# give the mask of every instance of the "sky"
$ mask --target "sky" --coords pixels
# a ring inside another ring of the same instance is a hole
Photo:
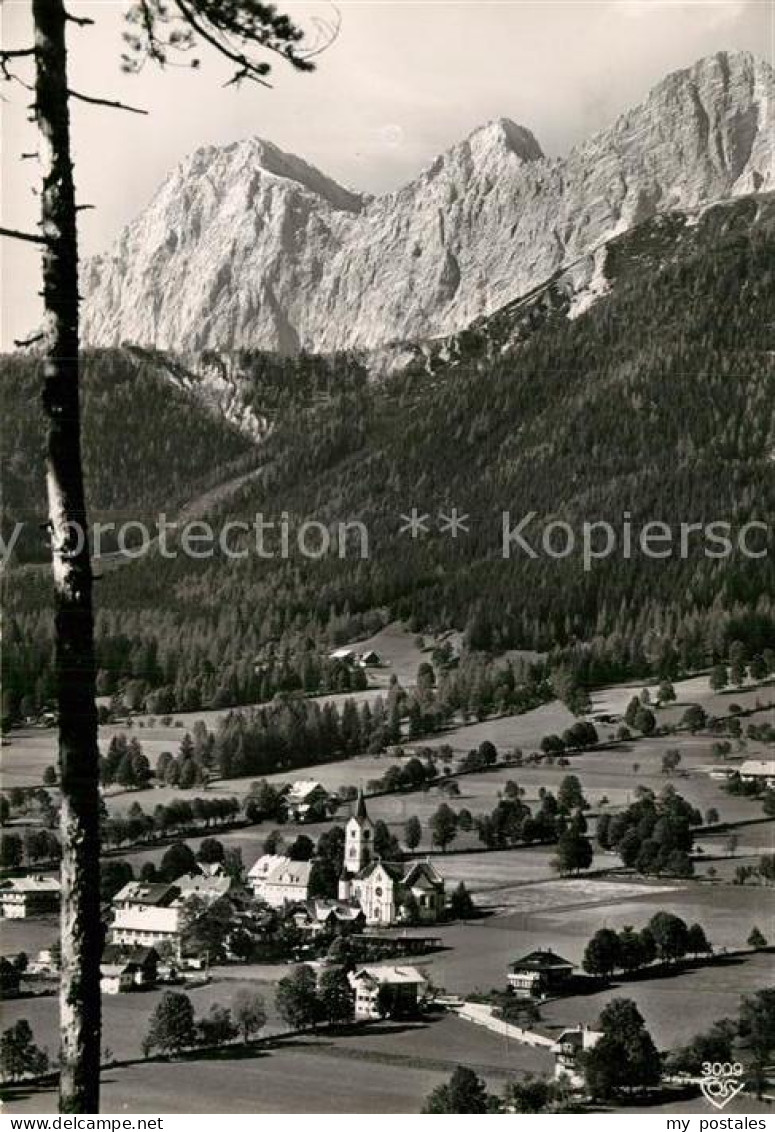
[[[95,208],[80,214],[81,256],[107,249],[125,224],[141,211],[169,170],[198,145],[223,144],[254,134],[299,155],[348,186],[377,194],[408,182],[438,154],[493,117],[506,116],[531,129],[547,155],[561,155],[641,99],[666,74],[718,50],[747,49],[774,60],[775,0],[350,0],[337,0],[341,31],[308,76],[275,61],[271,91],[247,82],[239,87],[223,87],[231,72],[227,63],[204,46],[199,71],[178,67],[161,71],[150,62],[138,76],[120,71],[121,33],[128,0],[68,0],[72,13],[94,18],[94,27],[68,26],[71,86],[79,91],[144,107],[148,117],[80,104],[71,106],[77,198]],[[2,92],[2,224],[29,230],[36,220],[36,162],[18,157],[37,148],[34,127],[27,121],[29,95],[20,85],[5,83]],[[0,342],[5,350],[34,327],[39,316],[39,256],[34,246],[0,240]],[[26,46],[30,41],[30,0],[0,0],[3,47]],[[332,22],[335,8],[325,0],[280,0],[279,7],[312,33],[321,20]]]

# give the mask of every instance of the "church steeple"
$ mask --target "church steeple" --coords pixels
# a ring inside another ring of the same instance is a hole
[[[345,856],[345,867],[348,873],[353,874],[359,873],[372,859],[371,847],[373,838],[373,825],[367,813],[363,790],[360,788],[355,812],[347,822],[346,831]]]

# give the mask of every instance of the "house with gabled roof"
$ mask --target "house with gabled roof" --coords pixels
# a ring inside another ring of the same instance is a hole
[[[23,918],[55,912],[59,909],[61,894],[61,885],[57,876],[31,875],[20,877],[10,878],[0,881],[0,915],[5,918]]]
[[[561,989],[571,976],[574,969],[574,964],[558,955],[549,949],[538,949],[509,964],[508,985],[517,997],[526,998],[542,998]]]
[[[265,854],[256,861],[249,871],[247,880],[250,888],[254,895],[272,907],[282,907],[286,904],[305,902],[309,897],[310,881],[313,865],[312,861],[295,861],[285,855]]]
[[[348,980],[355,993],[355,1018],[410,1017],[416,1014],[420,1002],[428,986],[428,980],[417,968],[406,966],[380,965],[368,965],[357,968],[348,975]]]
[[[555,1079],[559,1081],[563,1080],[575,1088],[581,1088],[585,1083],[583,1068],[583,1054],[596,1046],[603,1036],[603,1032],[593,1029],[586,1025],[579,1025],[567,1029],[559,1035],[551,1050],[555,1058]]]

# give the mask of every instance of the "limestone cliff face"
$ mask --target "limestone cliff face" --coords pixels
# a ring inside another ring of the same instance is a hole
[[[87,262],[82,270],[84,341],[97,346],[127,342],[179,351],[256,347],[286,352],[380,346],[388,342],[452,333],[518,297],[615,234],[661,211],[693,209],[737,195],[775,189],[773,69],[748,53],[719,53],[664,79],[641,104],[561,159],[547,160],[530,131],[503,118],[486,125],[446,153],[403,189],[376,198],[346,190],[303,161],[258,138],[198,151],[178,165],[142,215],[128,226],[110,252]]]

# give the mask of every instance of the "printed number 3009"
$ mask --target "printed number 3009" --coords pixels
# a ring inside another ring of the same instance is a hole
[[[715,1063],[707,1062],[702,1063],[702,1072],[704,1076],[721,1077],[742,1076],[744,1071],[742,1064],[738,1062],[732,1063],[723,1063],[717,1062]]]

